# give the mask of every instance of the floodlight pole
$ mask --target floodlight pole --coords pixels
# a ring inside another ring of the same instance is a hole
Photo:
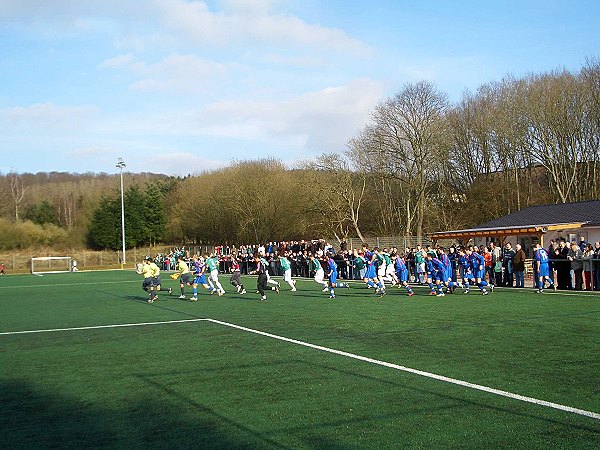
[[[125,237],[125,226],[124,203],[123,175],[123,169],[126,165],[123,159],[119,156],[118,161],[116,166],[120,171],[120,182],[121,204],[121,217],[122,239],[122,256],[121,269],[123,269],[126,262]]]

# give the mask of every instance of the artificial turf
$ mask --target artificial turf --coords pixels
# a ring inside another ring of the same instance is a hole
[[[254,278],[245,278],[248,294],[235,294],[224,275],[221,282],[229,292],[221,298],[200,291],[198,303],[179,300],[177,283],[164,276],[163,285],[175,288],[172,297],[163,292],[155,304],[146,304],[140,278],[130,270],[35,276],[7,276],[0,278],[0,333],[19,331],[187,320],[182,322],[147,325],[0,335],[0,448],[70,447],[151,448],[486,448],[600,448],[600,420],[459,386],[199,319],[209,318],[268,333],[585,410],[600,413],[600,296],[589,293],[549,293],[538,295],[529,290],[498,289],[490,296],[453,294],[440,298],[426,296],[427,291],[419,288],[415,297],[407,298],[404,290],[392,289],[381,299],[358,283],[349,290],[338,289],[336,299],[329,299],[311,279],[298,281],[299,292],[291,293],[286,284],[279,295],[272,292],[266,302],[259,302]]]

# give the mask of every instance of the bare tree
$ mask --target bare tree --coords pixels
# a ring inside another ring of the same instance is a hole
[[[10,173],[9,176],[11,193],[13,201],[14,211],[14,216],[16,221],[20,220],[19,219],[19,208],[30,186],[25,186],[22,176],[16,173]]]
[[[379,173],[398,180],[405,186],[406,197],[398,200],[405,203],[405,234],[410,234],[414,229],[418,242],[422,240],[428,190],[432,187],[429,170],[444,161],[444,153],[446,134],[445,113],[448,106],[446,96],[437,90],[431,83],[423,81],[415,84],[408,84],[394,97],[378,105],[372,115],[373,124],[366,127],[353,144],[355,148],[362,150],[365,154],[363,160],[368,161],[370,166]]]
[[[341,154],[329,153],[318,156],[311,168],[323,174],[319,196],[327,212],[327,220],[331,222],[329,228],[339,242],[347,240],[350,228],[352,228],[361,241],[366,242],[360,227],[360,214],[365,198],[367,184],[366,175],[363,173],[351,171],[348,162]]]

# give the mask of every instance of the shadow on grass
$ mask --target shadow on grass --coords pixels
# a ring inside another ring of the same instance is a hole
[[[348,376],[377,383],[433,396],[454,402],[454,407],[458,408],[472,406],[496,412],[504,413],[515,416],[543,421],[545,422],[591,433],[595,437],[600,438],[600,428],[596,427],[590,427],[550,418],[541,414],[538,415],[519,411],[518,408],[513,409],[467,399],[467,398],[442,393],[438,391],[420,388],[370,375],[368,375],[327,365],[308,362],[309,361],[298,360],[297,363],[339,373]],[[411,411],[411,408],[406,408],[403,413],[423,412],[418,409]],[[523,403],[520,402],[516,404],[522,407]],[[333,424],[324,424],[324,426],[329,426]]]
[[[15,381],[6,381],[0,384],[0,448],[12,449],[25,448],[96,448],[100,447],[129,448],[200,448],[205,449],[220,448],[287,448],[277,442],[227,418],[200,404],[188,404],[182,411],[180,398],[175,395],[174,401],[157,402],[149,398],[133,399],[125,405],[119,404],[117,409],[105,408],[95,404],[52,392],[41,392],[26,383]],[[141,379],[146,383],[153,383],[147,379]]]

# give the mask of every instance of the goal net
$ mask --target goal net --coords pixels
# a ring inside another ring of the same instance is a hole
[[[53,256],[49,257],[35,257],[31,258],[31,273],[36,274],[55,273],[70,272],[72,268],[71,257],[56,257]]]

